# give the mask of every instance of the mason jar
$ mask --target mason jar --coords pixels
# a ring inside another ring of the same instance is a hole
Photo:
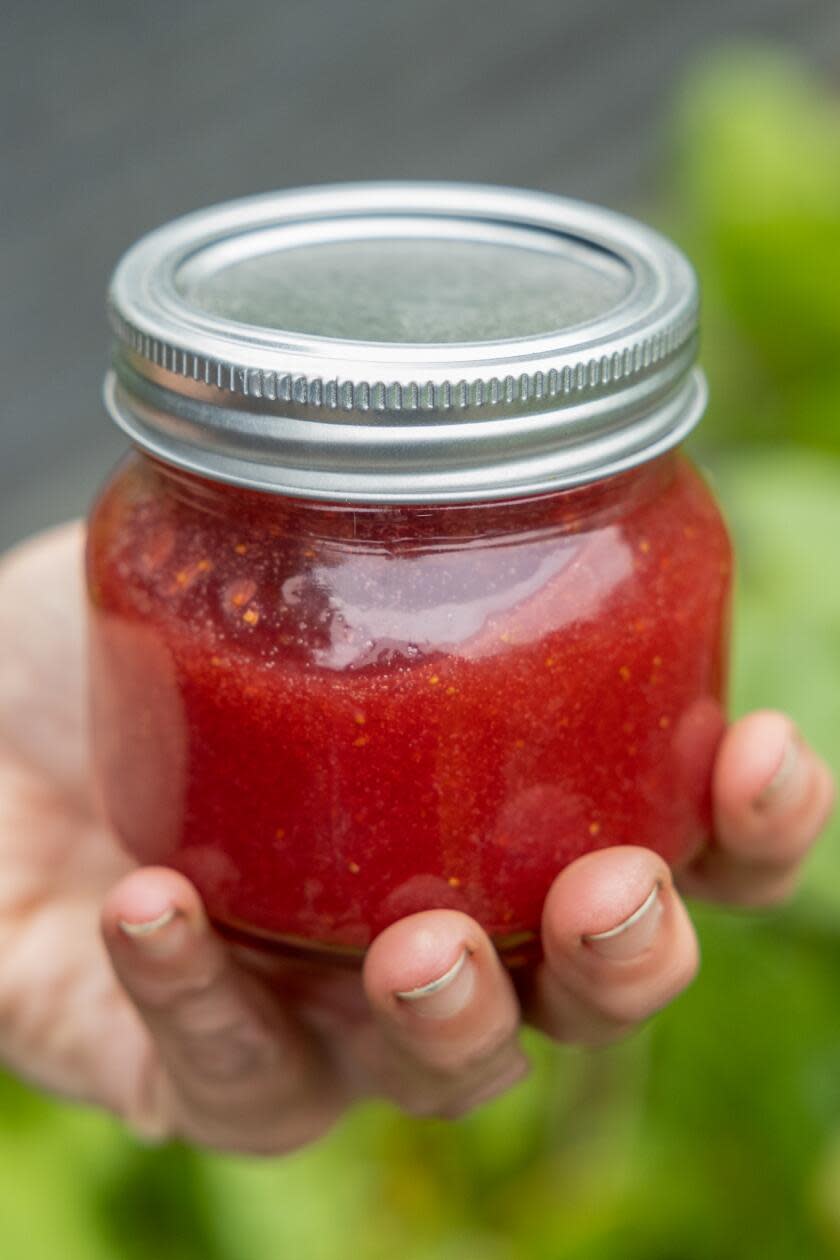
[[[704,412],[705,382],[695,366],[698,294],[693,270],[672,243],[637,222],[593,206],[541,194],[467,185],[369,183],[256,196],[190,215],[145,236],[119,262],[109,296],[115,347],[105,404],[135,448],[104,488],[91,513],[87,550],[94,747],[102,797],[118,837],[137,861],[177,867],[195,883],[218,930],[259,948],[353,961],[392,920],[431,907],[454,907],[477,918],[511,966],[536,955],[542,902],[558,871],[593,848],[646,844],[675,866],[690,860],[709,832],[712,759],[723,728],[731,554],[725,525],[708,487],[679,447]]]

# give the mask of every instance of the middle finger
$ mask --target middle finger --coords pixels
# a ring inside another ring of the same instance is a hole
[[[513,987],[487,935],[473,920],[458,911],[436,910],[409,916],[384,930],[369,949],[364,970],[365,988],[376,1018],[375,1040],[363,1048],[382,1089],[405,1109],[416,1114],[459,1115],[505,1089],[525,1074],[528,1064],[516,1040],[520,1013]]]

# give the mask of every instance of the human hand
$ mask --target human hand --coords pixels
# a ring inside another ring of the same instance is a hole
[[[544,962],[519,994],[479,925],[461,913],[441,909],[411,916],[387,928],[369,948],[362,973],[298,963],[265,962],[225,944],[209,927],[196,890],[183,876],[163,868],[137,869],[100,816],[91,779],[85,717],[81,526],[70,526],[32,540],[5,558],[0,573],[0,1061],[40,1086],[108,1107],[149,1138],[172,1135],[218,1148],[277,1154],[320,1137],[355,1098],[383,1094],[411,1113],[456,1116],[503,1091],[528,1070],[516,1037],[523,1018],[564,1042],[603,1043],[625,1033],[679,993],[696,973],[697,947],[690,921],[665,862],[641,846],[605,849],[578,860],[556,877],[543,916]],[[679,880],[691,893],[746,905],[769,905],[788,894],[806,851],[827,820],[834,796],[831,775],[782,714],[760,712],[730,727],[721,744],[714,774],[715,839]]]

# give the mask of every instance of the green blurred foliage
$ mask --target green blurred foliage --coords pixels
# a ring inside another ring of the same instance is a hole
[[[837,404],[840,385],[840,102],[801,66],[775,52],[733,51],[702,67],[688,83],[676,115],[677,171],[670,199],[671,228],[693,258],[702,278],[704,297],[704,357],[715,387],[702,436],[705,445],[774,441],[787,438],[822,449],[838,450]]]
[[[840,1255],[840,835],[836,825],[813,861],[795,903],[781,913],[756,916],[696,907],[705,963],[697,984],[642,1033],[619,1047],[587,1056],[528,1037],[534,1075],[511,1094],[456,1125],[406,1120],[384,1105],[361,1107],[328,1140],[287,1160],[262,1162],[137,1145],[109,1118],[45,1100],[10,1081],[0,1081],[0,1250],[14,1260],[135,1260],[162,1253],[170,1260],[346,1260],[635,1260],[821,1260]],[[835,549],[840,535],[840,118],[837,104],[799,68],[774,55],[750,53],[708,64],[689,84],[679,112],[677,193],[667,208],[668,226],[696,258],[706,294],[704,356],[715,398],[699,449],[733,522],[740,559],[732,709],[769,705],[788,708],[835,766],[840,765],[840,575]]]

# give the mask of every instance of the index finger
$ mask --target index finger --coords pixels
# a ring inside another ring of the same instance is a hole
[[[148,1089],[146,1124],[216,1148],[278,1155],[307,1143],[326,1132],[343,1109],[343,1095],[316,1040],[287,1012],[269,989],[237,966],[223,942],[211,929],[196,890],[183,876],[165,868],[143,868],[129,874],[109,893],[102,911],[102,931],[115,973],[152,1038],[159,1067],[156,1088]]]

